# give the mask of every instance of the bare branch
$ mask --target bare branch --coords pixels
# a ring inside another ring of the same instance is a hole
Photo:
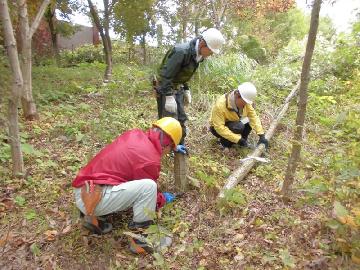
[[[37,29],[39,25],[47,7],[50,2],[50,0],[44,0],[41,6],[40,7],[38,12],[30,28],[29,33],[29,34],[28,38],[32,38],[33,35]]]

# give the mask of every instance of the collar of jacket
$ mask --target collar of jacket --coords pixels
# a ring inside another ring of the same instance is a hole
[[[190,52],[195,62],[197,57],[196,47],[196,43],[198,39],[200,42],[200,37],[198,37],[193,39],[192,39],[189,44],[190,44]],[[199,63],[203,61],[205,59],[203,58]]]
[[[236,106],[234,98],[234,91],[230,91],[229,93],[225,94],[226,104],[227,109],[231,111],[237,112],[237,114],[239,110],[238,109]]]
[[[149,139],[154,146],[156,150],[157,150],[160,155],[162,154],[162,149],[160,141],[160,132],[159,132],[152,128],[150,128],[146,133]]]
[[[225,97],[226,109],[227,109],[232,112],[235,112],[241,119],[241,117],[243,110],[244,109],[238,109],[238,107],[236,107],[234,96],[236,90],[233,90],[226,94],[225,93]]]

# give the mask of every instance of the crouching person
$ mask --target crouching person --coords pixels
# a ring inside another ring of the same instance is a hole
[[[242,147],[249,147],[247,140],[252,129],[254,129],[259,137],[258,145],[259,144],[264,142],[266,149],[269,145],[268,141],[265,137],[263,128],[261,122],[252,105],[256,97],[257,93],[256,87],[251,82],[246,82],[238,86],[238,88],[220,97],[215,103],[212,109],[210,120],[210,132],[215,136],[220,139],[220,144],[225,148],[229,148],[236,143]]]
[[[180,124],[175,118],[165,117],[156,121],[150,129],[145,132],[139,129],[129,130],[118,137],[98,153],[78,174],[71,185],[75,188],[75,198],[77,206],[84,216],[83,225],[93,233],[98,234],[104,234],[112,231],[112,224],[106,222],[100,216],[133,208],[133,220],[129,224],[129,229],[141,233],[154,222],[148,214],[165,205],[169,197],[158,191],[156,182],[159,176],[161,167],[161,157],[168,153],[178,145],[182,136],[182,129]],[[138,253],[149,252],[150,248],[145,242],[132,238],[130,242],[131,251]]]

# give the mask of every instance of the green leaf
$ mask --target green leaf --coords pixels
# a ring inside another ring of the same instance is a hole
[[[285,267],[295,268],[295,260],[292,255],[291,255],[287,249],[283,250],[280,250],[279,253],[281,259]]]
[[[36,243],[34,243],[30,246],[30,250],[34,255],[35,256],[39,256],[41,252],[40,253],[40,249]]]
[[[340,202],[336,201],[334,203],[334,211],[336,216],[339,217],[343,217],[348,215],[349,214],[347,210],[344,206],[342,206]]]
[[[24,143],[26,144],[21,144],[21,149],[24,154],[26,154],[31,155],[35,153],[35,150],[32,145],[28,144]]]
[[[338,220],[333,219],[329,220],[326,224],[326,226],[334,230],[338,229],[341,224],[337,221]]]
[[[76,142],[78,142],[82,141],[85,135],[80,132],[78,134],[77,132],[76,138]]]
[[[164,259],[162,255],[158,253],[154,253],[153,256],[155,258],[154,265],[158,266],[162,266],[164,263]]]
[[[20,206],[24,206],[26,202],[26,199],[24,197],[20,196],[16,196],[15,199],[15,203]]]
[[[25,213],[25,217],[27,220],[31,220],[35,219],[37,215],[35,211],[32,209],[30,210],[29,211]]]

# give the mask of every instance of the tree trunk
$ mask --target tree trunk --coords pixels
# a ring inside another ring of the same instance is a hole
[[[7,0],[0,0],[0,15],[2,22],[4,37],[5,48],[6,48],[13,77],[13,82],[11,96],[9,100],[9,109],[8,113],[9,121],[9,139],[11,147],[12,163],[12,172],[14,176],[24,173],[24,169],[23,156],[21,150],[18,121],[18,111],[17,107],[19,99],[23,86],[23,81],[18,55],[12,24],[10,18]]]
[[[235,187],[249,172],[256,162],[254,158],[247,160],[229,176],[225,185],[219,193],[219,197],[224,197],[225,191]],[[272,122],[268,130],[265,135],[268,140],[272,137],[278,124],[286,112],[289,106],[290,101],[296,94],[299,88],[300,81],[292,90],[286,99],[284,103],[276,117]],[[263,152],[264,152],[265,148],[263,144],[259,145],[248,157],[260,157]]]
[[[91,14],[95,24],[98,29],[99,30],[103,45],[104,50],[106,67],[104,77],[104,82],[107,82],[111,80],[112,74],[112,57],[111,44],[111,40],[109,34],[109,28],[108,23],[105,23],[105,27],[102,26],[98,13],[95,6],[93,4],[91,0],[88,0],[90,11]],[[104,0],[104,8],[108,11],[109,6],[108,5],[108,1]],[[105,21],[107,17],[107,21],[108,19],[109,13],[105,11]]]
[[[26,120],[33,120],[38,119],[38,115],[32,93],[32,63],[31,59],[32,55],[31,48],[31,37],[29,37],[29,23],[28,18],[27,5],[25,0],[18,0],[19,14],[20,31],[21,45],[21,65],[23,80],[23,88],[22,93],[21,100],[24,116]]]
[[[26,0],[18,0],[20,24],[20,34],[22,47],[21,48],[22,71],[23,81],[23,87],[21,99],[24,116],[26,120],[34,120],[39,118],[36,107],[33,97],[32,88],[32,54],[31,47],[32,37],[38,27],[43,16],[47,6],[50,0],[44,0],[30,28],[29,25],[29,20],[28,16]]]
[[[56,28],[57,22],[55,11],[56,9],[56,4],[52,5],[49,5],[48,9],[47,10],[47,14],[46,16],[49,27],[51,37],[52,45],[52,49],[53,55],[55,58],[56,62],[59,67],[60,63],[60,59],[58,43],[58,37]]]
[[[146,49],[146,33],[143,33],[142,37],[141,42],[143,53],[143,64],[145,65],[147,64]]]
[[[281,192],[284,198],[284,199],[288,199],[290,194],[292,184],[294,180],[294,177],[300,157],[301,148],[304,126],[306,110],[308,93],[307,93],[310,76],[310,67],[312,59],[312,55],[314,50],[316,38],[319,22],[319,14],[321,6],[321,0],[315,0],[312,10],[309,34],[308,35],[308,40],[303,64],[302,69],[300,86],[299,95],[299,99],[298,110],[296,120],[296,129],[295,129],[291,155],[290,155],[284,181]]]

